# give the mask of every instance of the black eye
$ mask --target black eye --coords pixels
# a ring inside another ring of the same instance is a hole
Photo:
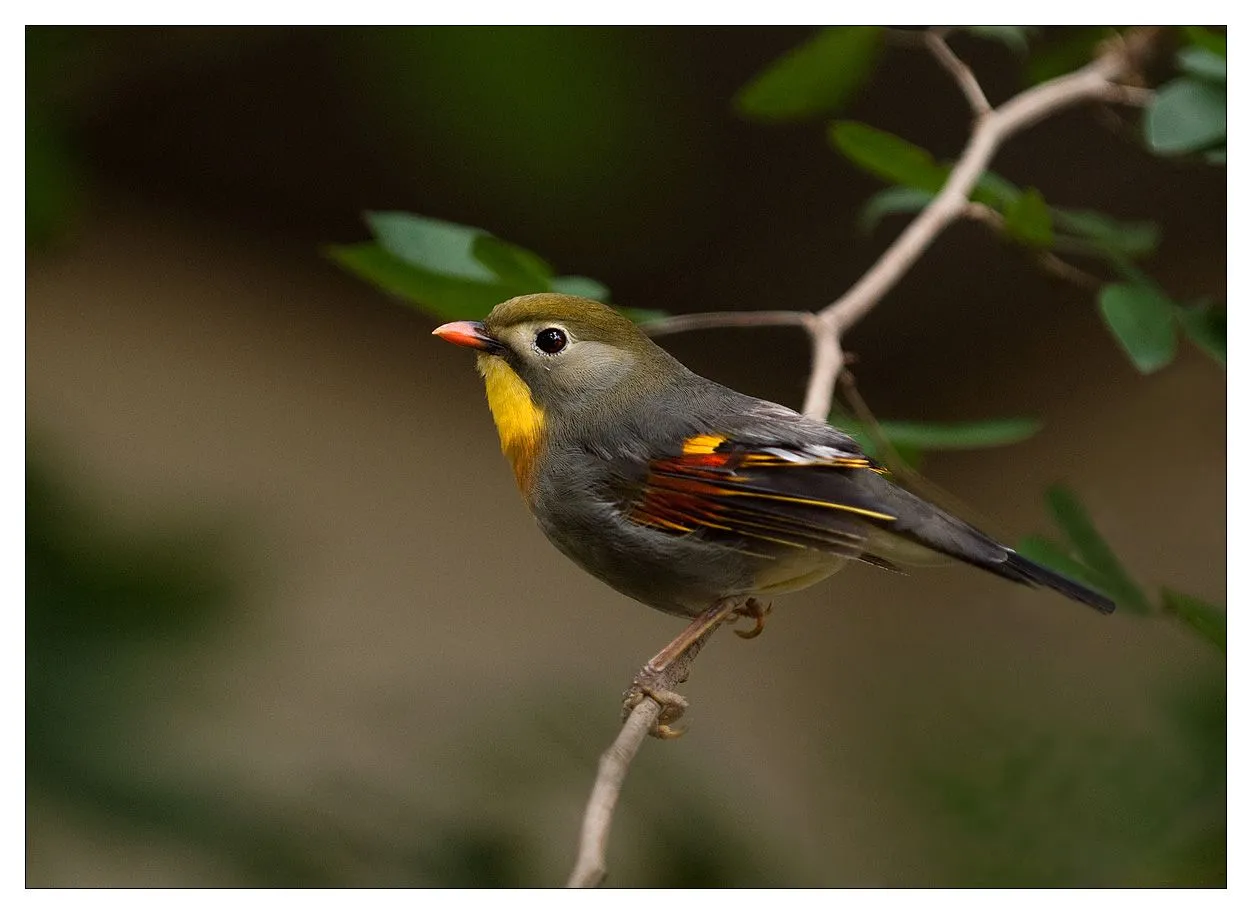
[[[567,344],[567,338],[565,332],[555,327],[542,330],[536,335],[535,344],[540,350],[548,354],[555,354],[564,349]]]

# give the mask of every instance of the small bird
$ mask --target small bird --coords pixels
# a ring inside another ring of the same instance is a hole
[[[497,305],[483,322],[456,321],[432,331],[447,342],[474,349],[503,450],[529,509],[550,541],[575,563],[620,592],[657,609],[697,620],[671,647],[671,656],[704,632],[711,608],[721,606],[718,624],[730,614],[755,617],[758,634],[765,614],[756,599],[809,587],[853,559],[896,571],[899,565],[948,556],[1018,583],[1044,586],[1107,613],[1115,607],[1106,597],[1026,558],[968,524],[901,487],[844,432],[778,404],[744,395],[693,373],[612,308],[585,298],[547,293],[519,296]]]

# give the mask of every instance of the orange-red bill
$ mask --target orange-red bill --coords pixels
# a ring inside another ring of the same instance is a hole
[[[498,351],[502,348],[500,343],[487,333],[482,323],[474,321],[454,321],[438,327],[431,333],[446,341],[459,346],[485,351]]]

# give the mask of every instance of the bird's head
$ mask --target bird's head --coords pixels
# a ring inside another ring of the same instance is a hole
[[[600,302],[562,294],[542,293],[515,297],[496,306],[483,322],[459,321],[442,325],[432,332],[448,342],[478,350],[478,369],[485,379],[489,404],[506,454],[512,462],[520,486],[526,491],[535,457],[551,422],[577,422],[579,417],[601,417],[637,399],[646,390],[662,384],[684,369],[625,316]]]

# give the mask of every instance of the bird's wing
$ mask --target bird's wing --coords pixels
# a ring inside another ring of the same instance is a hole
[[[1035,563],[936,506],[892,483],[883,470],[833,428],[833,444],[782,440],[772,445],[757,426],[744,435],[700,434],[685,438],[676,452],[651,459],[624,512],[631,521],[676,535],[699,535],[761,557],[778,558],[795,550],[814,549],[896,570],[896,560],[914,561],[919,552],[954,558],[1019,583],[1048,587],[1108,613],[1114,606],[1105,596]]]
[[[852,557],[862,557],[871,526],[892,523],[896,518],[879,503],[857,477],[876,476],[885,472],[856,448],[821,444],[745,442],[723,434],[702,434],[685,438],[675,453],[652,459],[625,512],[630,521],[678,535],[695,534],[727,542],[744,551],[773,557],[793,549],[812,549]],[[866,560],[891,567],[889,562],[865,555]]]

